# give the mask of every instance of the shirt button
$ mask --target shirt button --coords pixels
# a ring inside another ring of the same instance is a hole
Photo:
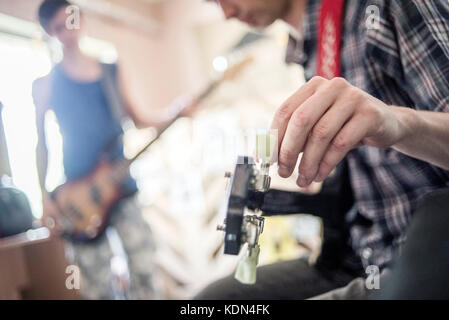
[[[362,258],[367,259],[369,259],[371,256],[373,252],[374,251],[370,248],[368,247],[364,249],[363,248],[362,254]]]

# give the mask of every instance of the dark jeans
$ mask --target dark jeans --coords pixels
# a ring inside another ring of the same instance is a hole
[[[211,284],[196,296],[195,299],[204,300],[263,300],[270,299],[274,300],[283,299],[290,299],[294,300],[305,299],[315,296],[336,288],[344,286],[355,277],[348,272],[340,271],[323,272],[316,267],[311,265],[304,259],[298,259],[296,260],[284,261],[260,267],[257,270],[257,281],[255,285],[244,285],[234,279],[233,275],[227,277]]]
[[[338,295],[340,299],[368,298],[377,299],[449,299],[449,189],[442,189],[425,197],[416,210],[410,227],[407,233],[407,241],[395,261],[390,272],[381,281],[381,289],[377,292],[362,292],[359,297],[351,296],[351,290],[344,290]],[[253,286],[240,284],[230,276],[211,284],[194,298],[198,299],[304,299],[313,297],[334,289],[344,286],[357,277],[356,273],[337,269],[325,269],[320,266],[311,266],[303,259],[281,262],[258,268],[257,275],[257,283]],[[326,258],[322,264],[335,260]]]
[[[393,266],[392,271],[384,281],[385,285],[375,297],[382,299],[449,299],[449,188],[435,192],[426,197],[418,207],[407,235],[407,240],[397,260]]]

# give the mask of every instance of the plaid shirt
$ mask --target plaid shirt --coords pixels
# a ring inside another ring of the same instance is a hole
[[[449,2],[445,0],[347,0],[345,6],[341,59],[342,75],[347,81],[390,105],[405,106],[416,109],[443,112],[449,112]],[[364,266],[373,265],[384,267],[390,262],[396,249],[405,239],[405,232],[417,203],[423,195],[433,190],[449,186],[449,172],[391,149],[382,150],[371,147],[364,146],[353,150],[347,155],[351,182],[358,213],[372,222],[370,226],[352,225],[350,231],[350,243],[356,254],[361,257]],[[319,14],[320,0],[308,0],[301,39],[294,39],[291,35],[287,50],[286,61],[303,65],[306,81],[315,75],[317,62],[317,25]],[[374,4],[379,10],[380,25],[378,29],[369,29],[366,24],[369,15],[367,7]]]

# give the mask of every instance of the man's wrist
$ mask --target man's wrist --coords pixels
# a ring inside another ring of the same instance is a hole
[[[395,107],[395,113],[397,117],[399,126],[399,138],[392,147],[400,151],[406,149],[415,144],[416,138],[423,134],[424,126],[422,120],[419,116],[418,111],[414,109],[405,107]]]

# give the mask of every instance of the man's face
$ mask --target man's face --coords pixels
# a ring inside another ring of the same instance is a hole
[[[288,10],[290,0],[217,0],[223,11],[227,19],[235,18],[255,28],[264,28],[270,25],[278,19],[282,18]]]
[[[69,18],[70,14],[66,12],[66,7],[62,7],[54,16],[51,21],[48,27],[48,31],[49,35],[56,37],[64,46],[68,48],[76,46],[78,43],[80,29],[75,28],[68,29],[66,23]]]

